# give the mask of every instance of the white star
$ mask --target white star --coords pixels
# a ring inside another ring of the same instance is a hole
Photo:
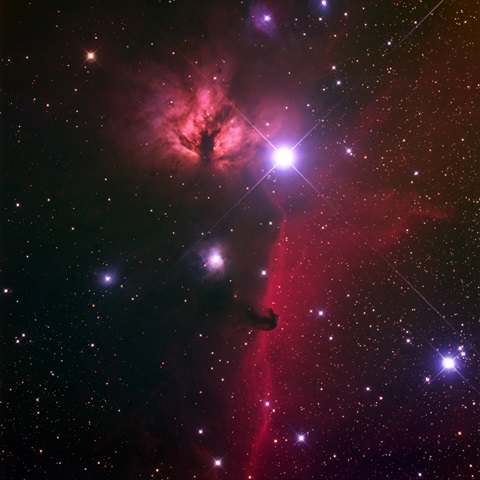
[[[281,148],[277,149],[276,148],[274,155],[274,159],[276,166],[278,166],[282,168],[287,168],[293,165],[293,155],[292,150],[284,147]]]
[[[210,258],[210,262],[214,265],[216,265],[221,264],[222,260],[221,256],[217,253],[214,253]]]
[[[216,270],[217,270],[222,268],[224,264],[224,260],[219,252],[214,250],[210,254],[208,258],[207,264],[211,269]]]
[[[449,357],[445,357],[444,359],[443,357],[443,362],[442,362],[444,369],[454,369],[455,367],[455,363],[454,359]]]

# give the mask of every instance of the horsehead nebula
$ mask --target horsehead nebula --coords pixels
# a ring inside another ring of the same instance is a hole
[[[252,1],[63,2],[61,10],[52,2],[17,2],[3,11],[5,99],[0,118],[6,118],[2,146],[3,209],[1,293],[5,363],[2,435],[2,473],[5,478],[112,478],[283,479],[471,478],[478,464],[475,407],[480,392],[478,318],[478,248],[475,229],[478,206],[476,79],[478,13],[464,1],[386,2],[254,0]]]
[[[260,7],[248,10],[252,20],[235,28],[251,31],[243,43],[235,42],[235,29],[230,33],[231,24],[217,21],[197,35],[202,41],[165,42],[170,47],[148,57],[139,68],[122,68],[112,92],[110,130],[125,164],[131,164],[141,194],[149,194],[153,213],[159,208],[156,236],[145,236],[140,263],[149,265],[150,282],[142,275],[150,301],[149,312],[162,311],[162,324],[174,331],[173,341],[151,336],[178,363],[168,371],[172,377],[187,378],[174,401],[164,401],[161,407],[174,413],[178,402],[195,399],[183,409],[187,423],[194,424],[198,411],[216,422],[211,438],[244,438],[228,457],[246,477],[268,470],[264,455],[274,456],[275,396],[281,396],[282,385],[290,385],[303,375],[302,361],[274,371],[275,359],[283,359],[304,351],[305,338],[317,339],[319,324],[312,321],[312,312],[326,312],[325,303],[334,303],[350,273],[377,262],[394,277],[393,286],[404,279],[382,253],[415,229],[420,222],[447,219],[452,211],[418,192],[409,178],[408,188],[398,188],[396,176],[404,175],[398,158],[393,177],[376,173],[375,162],[384,161],[375,154],[375,136],[392,120],[378,99],[358,109],[355,88],[347,93],[333,54],[340,36],[332,36],[325,51],[320,43],[311,43],[299,55],[299,40],[293,36],[279,37],[281,12]],[[196,439],[188,450],[194,470],[212,460]],[[220,393],[210,375],[220,367],[209,360],[214,354],[232,363],[222,365],[217,379],[229,387]],[[293,395],[281,401],[290,412],[297,410]],[[316,358],[316,347],[313,339],[304,358]],[[294,446],[309,445],[309,438],[299,433]],[[376,98],[388,98],[389,87],[379,87]],[[325,338],[333,344],[336,337],[330,334]],[[237,421],[244,417],[254,419],[247,423]],[[171,457],[172,465],[184,460]],[[177,382],[169,377],[165,384]]]
[[[187,214],[189,227],[183,236],[177,255],[191,276],[201,282],[192,289],[201,299],[196,304],[203,313],[209,313],[210,318],[218,317],[227,318],[227,324],[237,329],[246,327],[262,330],[271,330],[277,326],[279,316],[270,305],[265,305],[263,300],[267,292],[269,278],[261,273],[275,257],[275,250],[282,224],[283,213],[265,186],[272,170],[271,159],[275,151],[270,139],[281,133],[282,118],[278,118],[271,125],[263,121],[267,112],[263,109],[255,108],[255,102],[238,107],[230,99],[232,82],[226,72],[212,65],[201,71],[188,58],[181,58],[180,67],[150,64],[139,74],[123,73],[123,86],[128,95],[114,94],[112,104],[117,113],[112,117],[111,128],[117,142],[137,172],[155,171],[163,178],[170,178],[172,187],[171,201]],[[264,134],[256,125],[256,120],[267,124],[269,134]],[[159,199],[166,194],[162,185],[158,190]],[[271,272],[278,270],[272,265]]]

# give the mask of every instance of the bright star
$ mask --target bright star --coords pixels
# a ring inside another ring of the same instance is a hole
[[[221,460],[217,460],[219,459],[215,460],[215,466],[221,466]]]
[[[95,58],[95,54],[92,52],[88,52],[87,55],[87,60],[94,60]]]
[[[275,150],[274,157],[275,165],[280,167],[283,168],[287,168],[293,165],[293,154],[292,150],[284,147],[283,148],[277,149]]]
[[[449,357],[445,357],[444,359],[443,357],[443,362],[442,362],[444,369],[451,369],[455,368],[455,363],[454,359]]]
[[[208,251],[204,253],[204,266],[212,273],[219,273],[223,271],[225,264],[225,260],[220,249],[218,248],[213,248]]]
[[[213,254],[210,258],[211,263],[216,264],[222,263],[221,262],[221,256],[218,254]]]
[[[200,251],[200,255],[203,261],[203,267],[207,270],[209,275],[216,275],[221,274],[224,270],[226,265],[226,261],[222,246],[214,246],[201,252]]]
[[[299,435],[298,438],[298,442],[304,442],[305,440],[305,436],[303,435]]]
[[[266,276],[267,275],[267,271],[266,270],[262,270],[261,273],[262,276]]]
[[[215,252],[211,254],[209,258],[209,263],[212,267],[217,268],[221,267],[223,264],[223,260],[220,254],[216,252]]]
[[[271,16],[269,15],[264,15],[264,19],[267,23],[268,22],[271,20]]]

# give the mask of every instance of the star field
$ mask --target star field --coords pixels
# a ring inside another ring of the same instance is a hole
[[[2,121],[0,309],[2,318],[1,477],[7,479],[249,479],[462,480],[479,478],[480,330],[478,314],[478,95],[479,85],[478,10],[472,1],[394,2],[303,1],[168,1],[4,4],[1,29]]]

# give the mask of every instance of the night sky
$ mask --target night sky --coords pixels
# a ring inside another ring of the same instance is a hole
[[[471,1],[250,1],[244,0],[33,2],[3,2],[1,9],[1,254],[0,287],[1,325],[1,477],[5,479],[208,479],[443,480],[480,478],[480,363],[478,210],[479,86],[478,5]]]

